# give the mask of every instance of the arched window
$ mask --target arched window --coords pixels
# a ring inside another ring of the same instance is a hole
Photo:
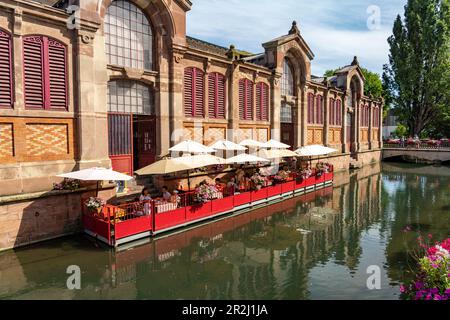
[[[239,112],[241,120],[253,120],[253,81],[246,79],[241,79],[239,82]]]
[[[225,76],[219,73],[210,73],[208,76],[208,90],[209,92],[208,97],[208,101],[209,117],[215,119],[225,119],[226,115],[226,97],[225,80]]]
[[[13,106],[12,66],[11,43],[11,35],[0,29],[0,92],[0,108],[12,108]]]
[[[186,117],[204,117],[205,114],[204,109],[204,72],[197,68],[189,67],[185,69],[184,76],[184,109]]]
[[[25,106],[31,109],[42,109],[67,110],[67,86],[67,50],[65,45],[53,39],[43,36],[27,36],[23,38],[23,58],[24,80]]]
[[[281,82],[281,87],[282,95],[289,96],[294,96],[295,94],[295,90],[294,85],[295,87],[293,70],[291,64],[288,59],[284,59],[283,66],[283,72]]]
[[[108,112],[115,113],[124,113],[144,115],[150,115],[154,114],[154,110],[149,87],[136,81],[122,80],[113,80],[108,83],[107,102],[108,108]]]
[[[282,102],[281,105],[280,121],[281,123],[292,124],[293,122],[292,107],[291,105],[284,102]]]
[[[152,49],[152,45],[153,39],[151,26],[148,19],[138,7],[128,1],[117,0],[112,2],[106,12],[104,23],[104,27],[106,50],[109,64],[138,69],[146,69],[151,70],[153,66],[152,63],[153,58]]]
[[[268,121],[269,115],[269,86],[263,82],[259,82],[256,86],[256,120],[261,121]]]

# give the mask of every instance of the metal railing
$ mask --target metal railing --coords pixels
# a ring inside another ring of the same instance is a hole
[[[398,148],[407,149],[412,149],[433,150],[450,149],[450,141],[439,141],[431,140],[429,141],[385,141],[383,148],[386,149],[400,149]]]

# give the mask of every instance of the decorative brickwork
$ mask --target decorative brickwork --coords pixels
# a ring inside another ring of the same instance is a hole
[[[375,141],[379,141],[379,129],[373,129],[372,132],[372,140]]]
[[[333,145],[336,144],[340,144],[341,142],[341,129],[339,128],[333,128],[329,130],[329,143]]]
[[[253,139],[253,129],[251,128],[240,128],[237,133],[237,140],[240,141],[249,139]]]
[[[323,129],[322,127],[320,128],[308,128],[307,140],[309,145],[318,144],[323,144]]]
[[[361,129],[360,134],[361,134],[360,141],[363,142],[368,142],[368,137],[369,139],[368,134],[369,134],[368,129]]]
[[[209,127],[209,128],[205,130],[205,139],[204,143],[207,145],[213,144],[214,143],[218,141],[226,138],[226,128],[222,127]]]
[[[13,157],[14,155],[14,151],[13,142],[14,144],[13,135],[13,124],[11,123],[0,123],[0,158],[6,158]]]
[[[69,153],[68,146],[68,128],[67,124],[27,124],[26,137],[27,152],[29,156],[58,155]]]
[[[256,130],[257,136],[257,140],[263,142],[267,142],[269,139],[269,133],[267,128],[259,128],[257,129]]]

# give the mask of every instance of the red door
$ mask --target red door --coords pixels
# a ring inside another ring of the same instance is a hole
[[[113,170],[123,173],[131,175],[133,174],[133,161],[132,122],[132,115],[126,114],[108,114],[108,135],[109,155],[112,162],[112,166]]]
[[[155,161],[156,153],[156,120],[154,116],[134,116],[134,125],[135,131],[134,138],[134,150],[135,158],[134,165],[136,171],[151,164]]]
[[[291,146],[291,150],[294,146],[294,127],[292,123],[281,123],[281,142],[287,144]]]

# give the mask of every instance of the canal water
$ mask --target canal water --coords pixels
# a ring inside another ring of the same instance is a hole
[[[449,236],[450,216],[450,168],[408,165],[399,163],[386,163],[364,168],[350,175],[336,174],[335,186],[233,217],[195,228],[117,252],[108,249],[83,235],[52,241],[17,250],[0,253],[0,299],[399,299],[399,283],[411,278],[414,264],[409,252],[415,249],[418,234],[443,239]],[[68,266],[79,266],[81,273],[81,290],[67,290]],[[368,290],[367,283],[369,267],[380,270],[380,290]]]

